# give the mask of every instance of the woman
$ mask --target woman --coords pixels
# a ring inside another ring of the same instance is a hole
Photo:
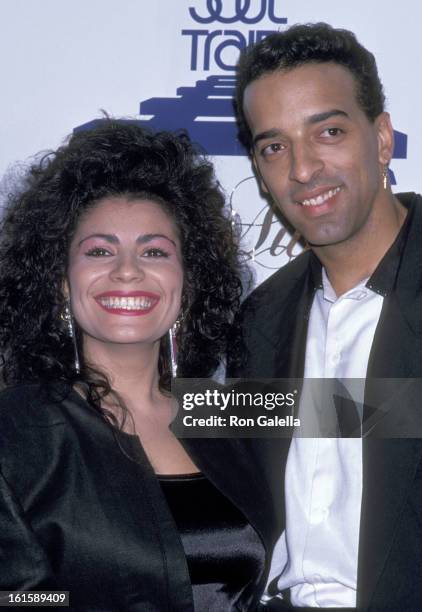
[[[167,390],[175,369],[174,338],[178,342],[177,375],[191,377],[211,375],[226,350],[227,335],[241,291],[230,221],[223,215],[223,198],[213,178],[212,166],[192,148],[186,137],[166,133],[150,134],[131,123],[106,120],[93,130],[74,134],[67,144],[32,168],[24,191],[12,198],[4,218],[0,246],[0,348],[4,356],[3,377],[7,388],[0,398],[0,590],[69,590],[71,609],[91,611],[214,611],[254,610],[265,580],[265,546],[270,547],[270,497],[246,443],[239,440],[177,440],[169,428],[178,407]]]

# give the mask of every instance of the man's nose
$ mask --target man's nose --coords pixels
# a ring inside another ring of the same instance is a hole
[[[290,164],[290,171],[289,176],[290,180],[305,184],[310,182],[322,171],[324,164],[317,151],[309,144],[305,144],[301,143],[293,146],[290,152],[291,157]]]

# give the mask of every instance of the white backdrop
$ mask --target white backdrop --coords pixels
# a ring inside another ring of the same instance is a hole
[[[348,2],[337,0],[23,0],[0,0],[0,65],[1,69],[0,124],[0,175],[7,173],[11,165],[41,150],[56,148],[73,129],[99,117],[102,109],[113,115],[148,120],[161,127],[188,127],[194,137],[213,155],[218,176],[242,223],[246,248],[254,258],[258,282],[298,252],[291,239],[273,219],[266,217],[266,204],[258,195],[247,156],[236,153],[233,122],[229,110],[233,71],[229,68],[237,57],[239,45],[264,31],[281,29],[298,22],[323,21],[353,30],[361,42],[375,54],[395,128],[401,135],[400,159],[393,159],[391,167],[397,182],[396,191],[420,190],[419,147],[422,142],[420,57],[419,46],[421,8],[412,0],[355,0]],[[140,116],[140,103],[150,100],[144,105]],[[268,233],[265,224],[273,222]]]

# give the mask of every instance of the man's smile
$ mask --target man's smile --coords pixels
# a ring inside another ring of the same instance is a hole
[[[305,198],[301,201],[297,202],[305,206],[319,206],[334,196],[340,191],[341,187],[338,186],[322,193],[314,197]]]

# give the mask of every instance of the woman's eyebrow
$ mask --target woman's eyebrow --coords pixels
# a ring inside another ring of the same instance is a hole
[[[119,243],[119,241],[116,235],[112,234],[95,233],[81,239],[78,244],[79,247],[84,241],[85,241],[92,238],[100,238],[110,243],[115,244]]]
[[[78,246],[80,246],[83,242],[92,238],[100,238],[112,244],[117,244],[120,242],[117,236],[113,234],[95,233],[87,236],[83,238],[79,241]],[[137,238],[136,242],[139,244],[143,244],[151,241],[158,238],[162,238],[169,241],[176,247],[175,241],[163,234],[156,233],[147,234],[141,235]]]
[[[169,237],[163,234],[155,233],[151,234],[145,234],[138,237],[136,241],[139,244],[143,244],[151,241],[158,238],[162,238],[171,242],[176,248],[176,244],[174,240],[173,240]]]

